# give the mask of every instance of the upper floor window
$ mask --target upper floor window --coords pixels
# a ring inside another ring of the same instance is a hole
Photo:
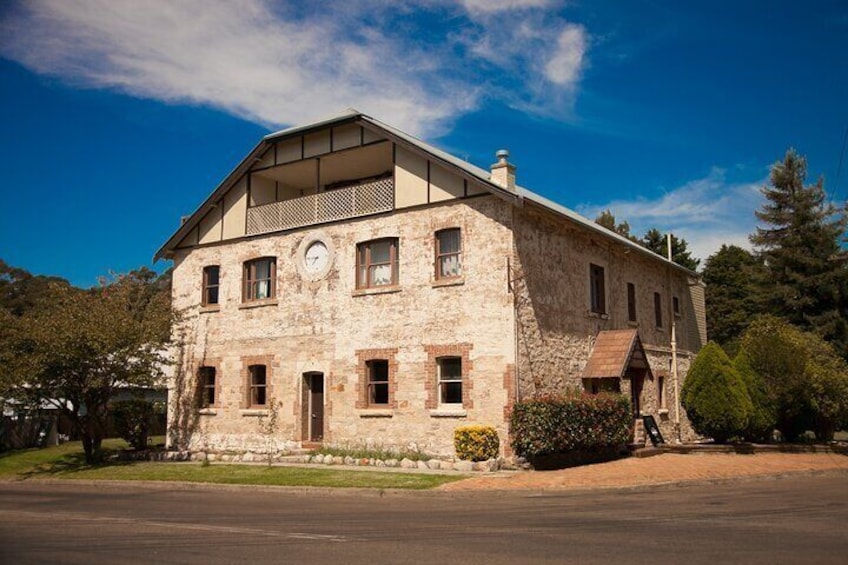
[[[199,368],[198,373],[198,381],[200,408],[206,408],[215,405],[216,401],[216,371],[215,367],[204,366]]]
[[[451,228],[436,232],[436,279],[441,279],[456,278],[462,276],[461,245],[461,230],[458,228]]]
[[[438,380],[439,392],[439,404],[462,404],[462,357],[442,357],[437,359]]]
[[[398,285],[398,238],[385,238],[361,243],[357,245],[357,261],[356,288],[373,288],[383,286]]]
[[[605,277],[604,268],[594,264],[590,264],[590,284],[591,306],[591,312],[601,314],[606,314],[605,289]]]
[[[202,295],[202,306],[213,305],[217,305],[219,302],[219,281],[220,267],[216,265],[204,267],[203,272]]]
[[[272,257],[267,257],[249,261],[244,264],[244,286],[243,293],[244,301],[252,301],[275,297],[275,266],[276,260]]]
[[[367,404],[370,406],[377,406],[388,405],[390,402],[389,379],[389,371],[388,360],[380,359],[375,360],[370,360],[366,362],[367,378]]]
[[[673,312],[674,317],[677,318],[681,317],[681,313],[679,300],[677,296],[673,296],[672,300]]]
[[[267,373],[265,365],[252,365],[248,367],[248,406],[265,406],[267,401]]]
[[[635,284],[631,283],[627,283],[627,296],[628,318],[629,322],[637,322],[636,295]]]
[[[662,301],[661,294],[655,291],[654,296],[655,327],[662,328],[663,326]]]

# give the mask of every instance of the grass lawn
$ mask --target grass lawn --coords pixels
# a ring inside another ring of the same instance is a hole
[[[81,442],[70,442],[60,446],[0,453],[0,480],[15,480],[44,478],[76,480],[118,480],[177,481],[226,484],[328,487],[348,488],[353,487],[388,489],[427,489],[463,478],[457,475],[421,474],[293,467],[270,467],[263,465],[243,465],[215,464],[204,466],[198,463],[152,462],[115,462],[89,467],[83,460]],[[123,440],[106,440],[103,447],[112,450],[127,447]]]

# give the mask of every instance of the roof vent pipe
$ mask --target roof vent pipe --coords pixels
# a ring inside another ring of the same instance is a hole
[[[511,192],[515,192],[515,173],[516,167],[509,162],[509,151],[505,149],[501,149],[496,152],[497,163],[493,164],[491,167],[490,181],[495,184]]]

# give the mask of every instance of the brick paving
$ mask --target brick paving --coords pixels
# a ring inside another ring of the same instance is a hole
[[[774,453],[740,454],[715,453],[707,454],[666,454],[645,458],[632,457],[605,463],[552,471],[527,471],[480,476],[441,486],[439,490],[452,491],[485,490],[564,490],[571,489],[632,487],[705,481],[715,481],[829,471],[839,471],[848,473],[848,455],[832,453]],[[848,474],[846,484],[848,488]]]

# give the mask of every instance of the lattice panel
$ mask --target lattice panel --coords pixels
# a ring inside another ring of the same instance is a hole
[[[393,179],[381,180],[347,187],[327,192],[249,208],[247,212],[247,231],[248,235],[291,229],[318,223],[322,223],[388,211],[393,208]]]

